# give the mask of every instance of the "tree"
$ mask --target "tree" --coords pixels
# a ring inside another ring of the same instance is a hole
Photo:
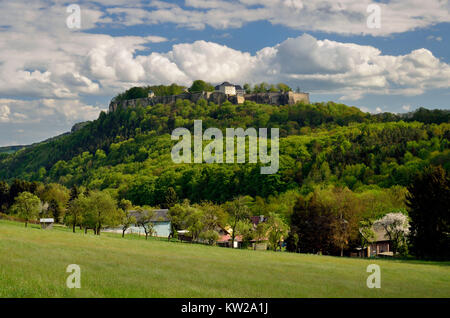
[[[51,199],[48,208],[48,212],[49,212],[51,216],[53,216],[55,223],[59,223],[60,218],[63,213],[61,207],[55,199]]]
[[[204,228],[203,218],[203,214],[202,210],[197,207],[199,206],[194,206],[187,215],[186,222],[187,229],[193,241],[196,241],[200,236]]]
[[[28,222],[31,220],[35,220],[39,215],[41,204],[41,202],[39,198],[31,193],[26,191],[19,194],[15,199],[15,203],[12,207],[12,211],[16,214],[21,218],[25,220],[25,227],[27,227]]]
[[[70,191],[64,186],[60,184],[54,183],[49,183],[51,184],[46,184],[40,192],[39,190],[39,195],[40,199],[44,202],[49,202],[49,204],[51,200],[55,200],[61,208],[66,206],[70,198]]]
[[[361,212],[361,206],[352,192],[347,188],[335,187],[329,197],[331,197],[333,202],[328,202],[328,208],[333,211],[334,216],[331,224],[333,244],[340,249],[340,256],[344,256],[344,249],[348,247],[350,241],[358,236],[358,223]]]
[[[141,98],[146,98],[148,95],[149,88],[139,87],[133,87],[122,93],[121,93],[114,97],[113,101],[116,102]]]
[[[267,83],[263,82],[259,84],[255,84],[253,91],[255,93],[263,93],[267,92],[269,88],[267,87],[269,87]]]
[[[168,217],[171,221],[172,233],[174,234],[179,230],[186,230],[187,228],[186,222],[187,218],[187,217],[191,212],[192,208],[190,207],[189,200],[184,200],[182,204],[175,204],[170,210],[169,208]]]
[[[252,93],[252,89],[250,84],[246,83],[243,85],[243,89],[244,89],[246,94],[250,94]]]
[[[122,219],[122,223],[121,221],[122,227],[122,237],[124,237],[126,231],[131,225],[136,223],[136,219],[132,213],[130,211],[132,207],[132,205],[131,201],[124,199],[122,199],[119,204],[119,208],[124,212],[122,214],[121,212]]]
[[[188,90],[192,93],[205,91],[206,92],[210,92],[214,91],[214,87],[210,84],[202,80],[195,80],[192,85]]]
[[[115,200],[108,192],[104,191],[90,191],[88,198],[88,204],[86,212],[90,217],[94,230],[97,235],[100,235],[101,229],[105,226],[111,226],[118,225],[122,219]]]
[[[278,85],[277,83],[277,87],[279,91],[286,92],[292,91],[292,90],[288,85],[283,83],[279,83]]]
[[[214,203],[206,201],[201,203],[198,207],[202,212],[202,222],[204,226],[204,231],[211,230],[217,230],[218,227],[222,227],[225,225],[227,216],[225,212],[221,206],[213,204]]]
[[[291,236],[298,234],[298,251],[310,253],[320,253],[329,252],[332,246],[331,233],[331,224],[333,220],[333,214],[319,202],[319,194],[316,190],[310,197],[305,198],[302,196],[299,197],[293,211],[291,218]],[[288,247],[288,251],[296,251],[291,243]]]
[[[409,233],[409,228],[408,217],[402,213],[389,213],[382,218],[382,219],[375,221],[374,225],[378,225],[382,226],[388,235],[389,238],[392,243],[393,254],[396,255],[397,251],[406,243],[406,237]]]
[[[15,199],[20,193],[24,192],[28,192],[34,194],[36,191],[37,187],[37,183],[35,182],[30,182],[23,180],[18,179],[14,179],[9,189],[9,205],[11,205],[14,203]]]
[[[68,224],[72,225],[73,233],[75,233],[75,229],[76,225],[78,225],[82,223],[83,219],[83,217],[88,208],[88,199],[83,195],[79,195],[74,199],[70,201],[69,202],[67,211],[65,217],[65,223]]]
[[[294,252],[298,252],[298,248],[299,238],[298,234],[294,231],[290,230],[288,236],[286,240],[286,247],[287,251]]]
[[[408,186],[407,203],[409,215],[411,222],[409,241],[411,253],[419,258],[446,259],[450,258],[450,223],[450,206],[448,202],[450,195],[450,181],[449,174],[440,166],[432,166],[427,168],[421,173],[419,173],[412,184]]]
[[[69,198],[69,202],[70,202],[76,199],[80,195],[80,191],[78,187],[79,186],[73,185],[70,190]]]
[[[232,247],[234,247],[235,236],[236,234],[236,229],[239,221],[246,219],[250,216],[250,212],[248,207],[249,201],[249,197],[239,196],[232,201],[225,203],[225,209],[228,214],[229,218],[229,223],[231,227],[232,231]]]
[[[219,235],[217,231],[213,230],[207,230],[200,233],[199,238],[204,240],[208,242],[209,245],[214,245],[217,240],[219,239]]]
[[[147,241],[149,235],[152,233],[153,229],[153,225],[151,222],[152,217],[153,219],[154,213],[153,209],[149,208],[141,207],[137,207],[137,213],[135,217],[136,221],[136,225],[137,224],[143,228],[145,233],[146,239]]]
[[[166,192],[164,205],[163,203],[162,207],[165,208],[169,208],[175,205],[178,201],[178,197],[173,187],[169,187]]]
[[[375,241],[375,234],[372,227],[373,226],[373,222],[369,219],[365,220],[360,221],[360,225],[359,230],[360,236],[361,246],[363,249],[367,247],[372,243]]]
[[[236,235],[240,235],[242,238],[242,246],[245,248],[249,245],[255,234],[255,229],[254,231],[253,224],[247,219],[243,219],[245,220],[240,220],[237,224],[235,231],[236,231]]]
[[[4,181],[0,181],[0,210],[3,211],[7,209],[9,201],[9,184]]]
[[[288,233],[289,229],[288,225],[283,221],[281,217],[274,213],[270,213],[266,224],[268,232],[268,236],[269,242],[275,252],[279,246],[281,250],[281,242]]]

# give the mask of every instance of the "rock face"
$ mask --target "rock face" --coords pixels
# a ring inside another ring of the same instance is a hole
[[[80,122],[73,125],[71,129],[71,133],[72,133],[81,129],[90,123],[90,121],[86,121],[84,122]]]
[[[309,103],[309,93],[279,92],[259,93],[239,95],[229,95],[216,91],[214,92],[207,92],[191,93],[187,92],[179,95],[163,96],[152,96],[154,97],[136,99],[117,102],[111,102],[109,106],[109,112],[115,112],[120,106],[124,109],[159,104],[172,104],[179,100],[189,100],[195,103],[202,99],[219,105],[227,101],[228,101],[234,104],[241,104],[246,100],[252,101],[263,104],[284,105],[291,105],[300,102]]]
[[[275,92],[270,92],[266,93],[245,94],[244,96],[245,100],[249,100],[258,103],[262,104],[285,105],[291,105],[300,102],[309,103],[309,93],[299,93],[289,92],[285,93]]]

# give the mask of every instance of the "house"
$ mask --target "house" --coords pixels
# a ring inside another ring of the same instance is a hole
[[[41,226],[42,229],[51,229],[53,227],[54,219],[52,218],[40,218],[39,222]]]
[[[383,257],[393,257],[392,247],[392,243],[386,231],[382,225],[376,223],[372,226],[372,230],[374,234],[374,239],[369,243],[367,247],[362,248],[360,247],[356,249],[357,251],[356,253],[352,253],[353,256],[366,257],[374,257],[378,256]]]
[[[243,95],[245,92],[242,88],[241,86],[232,84],[228,82],[224,82],[221,84],[216,86],[215,89],[216,91],[221,92],[227,95],[233,95],[231,96],[238,95]]]
[[[168,237],[171,233],[171,222],[168,216],[168,209],[155,209],[149,223],[151,223],[153,231],[152,236],[161,237]],[[125,233],[136,233],[141,235],[145,235],[145,232],[141,225],[137,224],[128,228]],[[147,209],[143,211],[130,210],[129,213],[137,219],[141,213],[148,213]],[[105,230],[105,232],[111,232],[122,233],[122,226],[117,228],[110,228]]]
[[[216,242],[217,245],[223,247],[231,247],[232,243],[232,229],[228,227],[229,228],[218,227],[218,229],[216,230],[219,234],[219,238]],[[234,244],[233,248],[239,248],[242,244],[242,236],[238,235],[235,237]]]
[[[154,214],[150,221],[152,223],[153,227],[154,235],[152,236],[163,237],[168,237],[171,233],[171,223],[169,218],[168,217],[168,209],[157,209],[159,210],[154,210]]]

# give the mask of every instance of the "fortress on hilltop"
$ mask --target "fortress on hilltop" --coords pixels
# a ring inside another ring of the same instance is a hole
[[[124,109],[158,104],[170,104],[174,103],[178,100],[188,100],[195,103],[202,99],[219,105],[227,101],[228,101],[234,104],[241,104],[245,101],[251,101],[262,104],[283,105],[292,105],[300,102],[309,103],[309,93],[297,92],[274,92],[252,93],[248,94],[243,90],[241,86],[232,84],[227,82],[225,82],[215,87],[215,91],[211,92],[198,92],[192,93],[187,91],[179,95],[163,96],[156,96],[151,92],[149,93],[147,98],[143,98],[121,101],[117,102],[111,101],[109,108],[110,112],[116,111],[120,106]]]

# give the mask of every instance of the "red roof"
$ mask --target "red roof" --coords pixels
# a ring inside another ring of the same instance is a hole
[[[229,234],[224,235],[220,236],[220,237],[217,242],[227,242],[232,240],[232,236]],[[238,242],[242,241],[242,236],[239,235],[235,237],[235,241],[239,241]]]

